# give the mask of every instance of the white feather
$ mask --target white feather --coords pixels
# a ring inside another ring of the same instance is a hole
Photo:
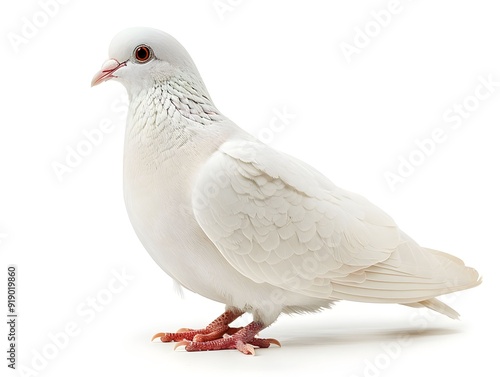
[[[206,206],[194,210],[195,217],[202,228],[232,266],[245,276],[258,283],[265,282],[293,292],[324,299],[344,299],[367,302],[410,303],[428,300],[439,295],[470,287],[479,283],[477,272],[464,266],[459,259],[421,247],[399,229],[390,217],[363,198],[339,188],[310,166],[278,152],[254,139],[243,142],[238,139],[225,142],[201,168],[195,186],[195,191],[203,192],[205,187],[216,185],[213,176],[222,177],[228,184],[221,186],[209,198]],[[236,240],[246,239],[246,247],[242,252],[236,247],[228,247]],[[245,207],[233,207],[225,203],[245,202]],[[247,151],[253,151],[251,159]],[[226,218],[234,219],[230,223]]]
[[[124,83],[130,98],[124,154],[124,192],[128,214],[138,236],[155,261],[179,284],[206,297],[251,313],[266,327],[282,313],[315,311],[341,299],[369,302],[399,303],[412,306],[425,306],[452,317],[459,315],[434,297],[442,294],[472,287],[480,283],[477,272],[450,255],[421,247],[400,230],[387,214],[360,196],[337,187],[330,180],[308,165],[263,144],[239,128],[216,109],[189,54],[174,38],[158,30],[134,27],[117,35],[110,46],[112,72],[104,70],[94,77],[93,85],[111,78]],[[150,47],[152,59],[142,63],[133,57],[137,45]]]

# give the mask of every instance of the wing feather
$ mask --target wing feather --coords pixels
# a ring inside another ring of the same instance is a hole
[[[241,273],[256,282],[264,282],[292,291],[319,298],[332,298],[374,302],[392,302],[411,303],[452,291],[479,279],[469,270],[467,279],[461,282],[450,282],[457,273],[463,274],[466,268],[447,254],[422,248],[402,232],[388,215],[362,197],[339,188],[316,170],[304,163],[274,150],[256,141],[229,141],[222,145],[200,170],[193,193],[193,210],[198,223],[231,265]]]

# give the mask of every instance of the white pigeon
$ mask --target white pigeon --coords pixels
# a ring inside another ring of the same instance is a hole
[[[313,312],[329,307],[338,299],[374,303],[396,303],[416,307],[427,307],[453,318],[458,318],[458,313],[434,297],[444,294],[474,287],[482,282],[477,272],[452,255],[422,247],[398,228],[391,217],[361,196],[339,188],[314,168],[261,142],[240,128],[218,111],[211,99],[196,67],[188,53],[172,36],[152,28],[131,28],[121,32],[112,40],[109,50],[110,58],[92,80],[93,86],[111,79],[121,82],[127,90],[130,100],[124,151],[124,197],[131,223],[144,246],[160,267],[173,279],[185,288],[226,305],[226,311],[203,330],[182,329],[177,332],[156,334],[163,342],[177,341],[189,351],[204,350],[237,349],[246,354],[254,354],[254,347],[268,347],[277,340],[256,338],[257,333],[274,322],[280,314]],[[253,314],[253,321],[243,328],[230,328],[230,323],[246,312]]]

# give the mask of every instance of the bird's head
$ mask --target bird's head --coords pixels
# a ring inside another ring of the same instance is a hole
[[[156,83],[168,80],[171,76],[187,76],[199,81],[203,85],[195,65],[188,53],[179,42],[167,33],[153,28],[137,27],[123,30],[112,39],[109,48],[109,59],[105,61],[102,67],[94,76],[91,82],[91,87],[111,79],[121,82],[126,88],[130,96],[144,89],[150,88]]]

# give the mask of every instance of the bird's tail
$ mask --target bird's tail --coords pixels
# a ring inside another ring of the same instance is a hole
[[[388,260],[378,263],[363,270],[360,281],[334,281],[332,298],[375,303],[396,303],[414,307],[426,307],[455,319],[459,317],[458,313],[435,297],[475,287],[481,283],[481,278],[476,270],[465,265],[462,260],[454,256],[443,252],[420,247],[410,239],[402,245]]]
[[[425,300],[419,302],[403,304],[404,305],[417,308],[426,307],[449,317],[452,319],[459,319],[460,314],[452,308],[436,298],[433,298]]]
[[[474,287],[481,284],[482,280],[478,273],[475,269],[465,266],[462,260],[454,256],[447,253],[427,248],[426,251],[432,254],[443,261],[443,265],[451,265],[455,270],[456,275],[455,279],[449,281],[448,287],[448,292],[443,292],[445,293],[454,292]],[[436,298],[430,298],[428,299],[413,303],[406,303],[402,305],[414,307],[426,307],[454,319],[459,319],[460,315],[452,308]]]

